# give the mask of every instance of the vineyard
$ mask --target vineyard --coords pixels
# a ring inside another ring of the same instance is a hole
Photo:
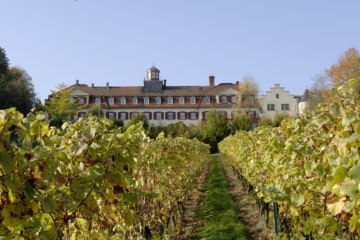
[[[360,131],[360,81],[350,80],[333,92],[336,100],[333,104],[320,106],[314,111],[301,118],[284,120],[279,128],[261,127],[252,132],[238,132],[234,135],[226,138],[219,145],[220,152],[225,156],[229,165],[238,172],[239,176],[253,193],[266,205],[265,209],[270,209],[274,206],[278,207],[279,216],[275,218],[279,239],[358,239],[360,235]]]
[[[48,126],[43,113],[30,114],[25,118],[14,109],[0,110],[0,231],[1,239],[155,239],[176,233],[184,203],[209,157],[209,147],[199,141],[182,138],[165,138],[161,135],[155,140],[151,140],[145,136],[141,124],[133,125],[125,131],[113,126],[113,122],[103,118],[91,117],[81,118],[73,124],[65,123],[60,129]]]

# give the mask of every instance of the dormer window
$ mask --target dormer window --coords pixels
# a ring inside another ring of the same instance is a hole
[[[126,98],[125,97],[121,97],[120,101],[122,105],[125,105],[126,103]]]
[[[156,99],[156,104],[159,104],[157,105],[161,104],[161,97],[156,97],[155,101]]]
[[[277,92],[276,96],[276,99],[279,99],[279,94]]]
[[[98,98],[95,98],[95,103],[96,105],[100,105],[101,102],[100,97],[96,97]]]
[[[134,104],[138,104],[138,98],[137,97],[133,97],[132,102]]]
[[[179,99],[179,103],[182,104],[184,104],[185,100],[184,97],[180,97]]]
[[[173,104],[173,97],[169,96],[171,97],[168,97],[168,104]]]
[[[149,97],[144,97],[144,104],[147,104],[145,105],[149,104]]]
[[[205,105],[206,104],[210,104],[210,96],[209,98],[208,96],[204,98]]]
[[[109,105],[114,105],[114,98],[112,97],[108,99]]]
[[[192,104],[196,104],[196,98],[195,97],[191,97],[190,100],[191,105]]]

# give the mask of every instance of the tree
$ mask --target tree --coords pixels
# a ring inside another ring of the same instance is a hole
[[[332,87],[337,87],[343,83],[351,79],[354,79],[359,80],[360,78],[360,55],[357,49],[353,48],[349,48],[344,54],[345,55],[341,56],[337,63],[331,66],[330,68],[326,70],[326,72],[331,79],[332,83]]]
[[[72,101],[71,98],[71,93],[73,89],[72,88],[68,88],[65,84],[61,84],[57,87],[58,91],[53,91],[52,89],[52,94],[49,99],[45,104],[45,108],[46,110],[49,114],[51,119],[57,119],[63,121],[67,121],[70,117],[75,115],[80,109],[81,111],[81,106],[78,105],[77,101]]]
[[[4,76],[6,73],[9,67],[9,61],[7,57],[6,53],[4,49],[0,47],[0,81],[3,75]]]
[[[202,134],[202,138],[203,142],[210,144],[211,148],[211,152],[214,153],[218,151],[218,148],[217,143],[224,139],[225,137],[229,135],[229,131],[227,118],[221,113],[214,110],[213,110],[209,112],[208,113],[205,124],[203,125],[201,130]]]
[[[238,87],[238,92],[239,90],[236,107],[237,109],[244,108],[248,109],[256,107],[259,105],[258,99],[259,89],[258,85],[255,81],[255,79],[251,76],[246,76],[239,82]]]
[[[3,76],[0,85],[1,85],[0,90],[0,109],[3,109],[12,107],[16,107],[18,111],[19,111],[25,115],[31,111],[35,104],[36,100],[36,96],[34,88],[31,77],[27,73],[26,71],[20,68],[16,67],[10,67]]]
[[[230,125],[230,130],[231,134],[233,134],[237,131],[239,130],[246,131],[250,131],[252,128],[252,124],[250,116],[247,115],[243,113],[235,115],[235,116],[231,124]]]
[[[329,103],[333,101],[333,96],[331,93],[331,80],[328,75],[324,74],[319,74],[313,78],[313,82],[311,87],[309,90],[309,96],[308,100],[310,109],[314,109],[319,103]]]

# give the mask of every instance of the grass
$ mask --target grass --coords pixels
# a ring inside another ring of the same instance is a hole
[[[239,223],[237,216],[238,209],[232,198],[229,188],[229,184],[226,178],[223,168],[217,155],[212,155],[212,164],[213,166],[209,174],[207,181],[203,190],[207,193],[206,194],[204,201],[199,208],[198,216],[198,220],[202,222],[203,226],[197,229],[194,235],[191,239],[195,240],[199,239],[234,240],[249,239],[245,227]]]

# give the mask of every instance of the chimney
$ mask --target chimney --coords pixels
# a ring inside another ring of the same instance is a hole
[[[166,81],[168,80],[164,79],[163,82],[164,82],[163,85],[163,89],[167,88],[166,87]]]
[[[93,84],[92,82],[91,87],[94,88],[94,83]]]
[[[209,77],[209,86],[214,86],[215,84],[215,76],[211,75]]]
[[[106,89],[109,90],[109,82],[106,82]]]
[[[79,85],[79,80],[76,80],[76,87],[80,86]]]

